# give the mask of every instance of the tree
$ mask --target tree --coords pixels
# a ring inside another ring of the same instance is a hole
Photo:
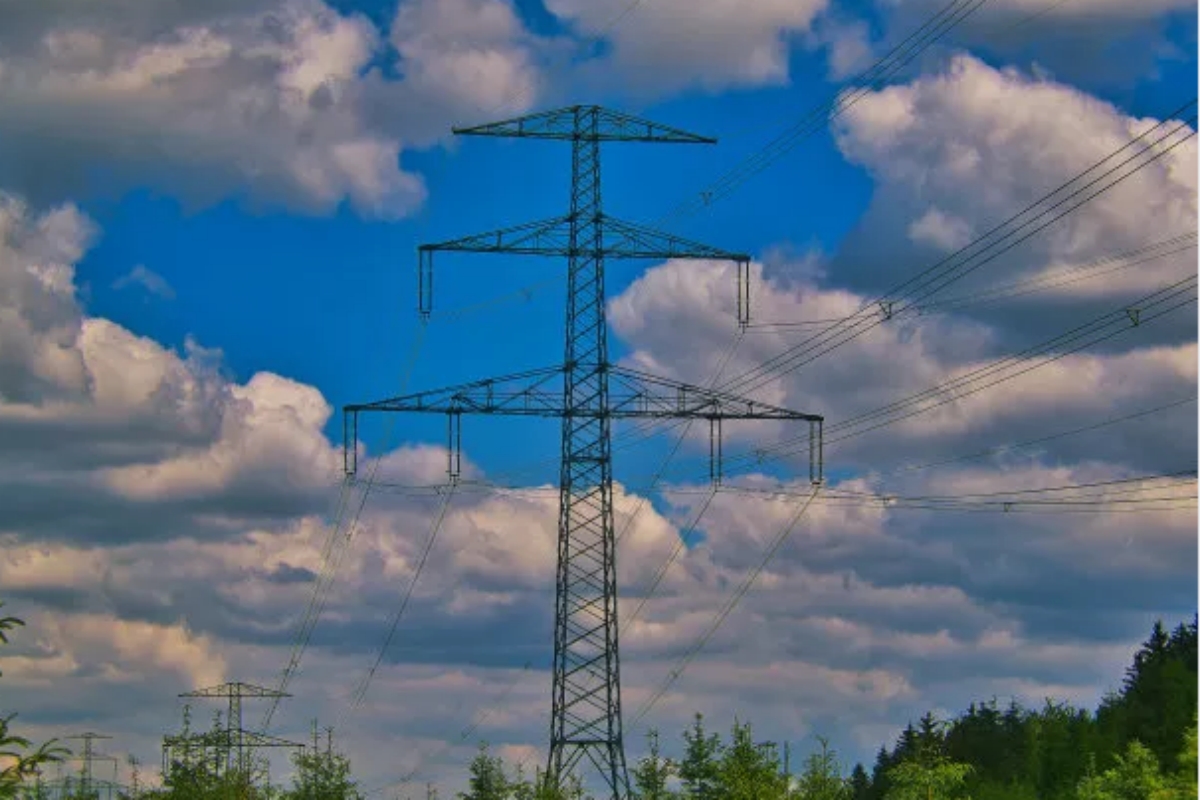
[[[321,750],[314,722],[312,748],[299,751],[293,754],[292,759],[295,770],[292,789],[288,794],[289,800],[363,800],[357,784],[351,777],[351,766],[349,758],[344,754],[333,749],[331,729],[327,729],[326,747]]]
[[[752,730],[749,724],[744,725],[734,722],[730,745],[724,749],[717,765],[717,790],[713,796],[726,800],[781,800],[787,793],[786,778],[780,770],[778,757],[774,745],[756,745],[752,739]]]
[[[850,796],[851,800],[870,800],[871,796],[871,780],[862,764],[858,763],[854,768],[849,779]]]
[[[855,774],[859,776],[859,787],[854,788],[841,776],[841,768],[837,760],[836,752],[830,749],[826,739],[817,737],[821,748],[820,752],[810,754],[804,763],[803,771],[798,780],[798,793],[801,800],[853,800],[856,791],[866,791],[861,787],[866,780],[866,773],[859,764]]]
[[[970,764],[952,761],[945,753],[947,738],[945,731],[946,723],[936,720],[930,713],[921,718],[921,731],[910,736],[911,745],[902,760],[887,771],[890,785],[885,800],[945,800],[963,796],[967,778],[974,770]]]
[[[1139,742],[1134,741],[1129,744],[1124,753],[1118,755],[1115,766],[1101,774],[1088,776],[1080,783],[1077,793],[1078,800],[1175,800],[1175,794],[1161,775],[1159,765],[1152,752]]]
[[[1197,776],[1198,760],[1197,743],[1198,745],[1197,718],[1194,714],[1192,725],[1185,733],[1183,747],[1178,758],[1179,768],[1176,777],[1176,786],[1182,797],[1193,798],[1198,794]]]
[[[1120,696],[1106,708],[1110,726],[1116,728],[1115,745],[1122,750],[1134,739],[1146,746],[1155,756],[1166,772],[1171,773],[1177,769],[1178,749],[1197,705],[1197,625],[1195,617],[1190,625],[1180,624],[1170,635],[1161,621],[1156,622],[1150,635],[1136,654],[1132,665],[1127,669]]]
[[[678,770],[685,796],[691,800],[716,800],[716,790],[718,783],[718,761],[722,748],[719,736],[715,734],[710,736],[704,731],[702,714],[696,713],[691,729],[684,731],[685,753]]]
[[[480,745],[479,751],[470,766],[469,792],[458,794],[459,800],[508,800],[514,788],[506,776],[502,758],[489,755],[487,743],[485,743]]]
[[[0,711],[0,763],[8,764],[0,769],[0,800],[6,800],[17,797],[26,781],[37,776],[44,765],[61,761],[71,753],[68,749],[59,745],[55,739],[46,742],[34,749],[30,740],[15,733],[12,729],[12,721],[16,716],[15,712],[5,715]],[[24,620],[11,616],[0,617],[0,644],[9,644],[8,632],[25,625]],[[0,607],[5,604],[0,600]]]
[[[668,800],[675,795],[667,789],[668,780],[677,772],[677,767],[672,761],[660,756],[659,737],[657,730],[650,730],[647,735],[649,754],[638,761],[632,775],[635,793],[639,800]]]
[[[886,796],[886,800],[945,800],[965,796],[964,785],[972,770],[971,765],[950,761],[944,758],[906,760],[889,769],[889,777],[892,785]]]

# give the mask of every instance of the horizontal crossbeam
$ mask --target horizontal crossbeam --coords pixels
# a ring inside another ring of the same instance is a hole
[[[563,407],[561,383],[566,367],[545,368],[362,404],[344,406],[344,469],[349,476],[357,473],[358,415],[368,412],[446,414],[452,418],[449,446],[451,478],[457,478],[460,441],[457,424],[462,414],[585,419],[703,419],[718,422],[728,420],[775,420],[809,422],[814,442],[820,437],[823,416],[787,409],[728,393],[704,388],[614,365],[605,365],[599,369],[607,373],[609,384],[607,407],[578,406],[569,410]],[[819,477],[819,451],[814,449],[811,455],[814,481]],[[715,447],[712,455],[719,460],[720,447]]]
[[[268,688],[240,682],[230,682],[211,687],[204,688],[180,694],[180,698],[222,698],[235,697],[252,698],[256,697],[273,698],[282,698],[292,696],[287,693]]]
[[[517,138],[531,138],[557,140],[614,141],[695,144],[716,144],[716,139],[693,134],[676,128],[596,106],[578,105],[477,126],[451,128],[454,135],[466,135]],[[595,115],[595,124],[582,127],[577,124],[577,119]]]
[[[571,217],[564,216],[508,227],[437,243],[421,245],[418,249],[419,311],[426,316],[432,311],[433,257],[434,252],[467,252],[571,258],[582,254],[571,247]],[[601,248],[605,259],[631,259],[668,260],[673,259],[734,261],[741,267],[750,263],[749,254],[729,251],[600,213],[597,219],[601,237]],[[742,315],[739,305],[739,321]]]
[[[569,413],[577,417],[713,419],[735,420],[739,419],[821,421],[821,416],[782,408],[739,396],[650,375],[626,368],[609,365],[610,395],[608,408],[576,408]],[[567,413],[562,406],[561,390],[557,386],[551,391],[546,384],[566,371],[564,367],[554,367],[372,402],[344,406],[347,414],[369,411],[461,414],[470,413],[518,416],[564,417]]]
[[[602,247],[605,259],[705,259],[743,262],[751,260],[749,254],[732,252],[603,214],[598,215],[603,234]],[[422,245],[417,250],[423,255],[437,251],[449,251],[566,257],[580,255],[570,247],[570,217],[559,217],[485,232],[442,242]]]

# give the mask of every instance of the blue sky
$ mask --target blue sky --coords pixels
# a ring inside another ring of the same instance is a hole
[[[721,140],[716,146],[606,145],[602,158],[605,211],[639,223],[655,222],[757,152],[940,8],[934,2],[693,4],[645,0],[609,29],[623,2],[474,0],[181,2],[132,16],[128,0],[0,8],[0,215],[0,463],[3,598],[32,623],[3,679],[21,688],[20,720],[39,736],[90,728],[114,734],[114,749],[150,760],[177,714],[176,693],[225,679],[273,684],[286,660],[336,506],[342,406],[398,394],[416,334],[416,246],[562,214],[568,202],[569,148],[562,143],[449,137],[450,128],[573,103],[599,103]],[[774,739],[830,735],[846,761],[867,760],[911,718],[994,695],[1093,703],[1112,684],[1153,619],[1191,616],[1196,594],[1194,506],[1137,515],[968,515],[832,501],[816,505],[743,605],[649,719],[673,732],[697,709],[725,728],[737,713]],[[756,323],[836,318],[952,253],[1196,96],[1196,10],[1184,2],[990,0],[970,21],[719,202],[665,229],[754,258]],[[309,710],[336,721],[368,787],[397,778],[389,752],[430,752],[420,775],[454,789],[476,739],[451,745],[476,711],[507,698],[479,733],[513,760],[541,753],[547,697],[554,491],[458,495],[366,707],[347,716],[345,698],[377,649],[438,511],[436,499],[372,492],[293,689],[307,710],[282,710],[276,733],[302,735]],[[1195,404],[989,458],[906,472],[896,470],[1060,433],[1196,396],[1196,319],[1193,305],[988,389],[829,447],[830,490],[941,497],[1059,487],[1195,468]],[[1069,217],[939,295],[953,299],[1011,284],[1042,288],[990,306],[964,306],[881,327],[799,370],[765,379],[755,396],[846,423],[1070,329],[1195,273],[1195,242],[1157,259],[1100,271],[1095,265],[1196,229],[1196,145],[1192,139]],[[563,262],[439,253],[434,314],[406,388],[419,391],[554,364],[562,360]],[[782,502],[722,491],[626,641],[626,706],[636,709],[717,611],[791,512]],[[708,382],[735,336],[733,274],[720,263],[611,262],[607,269],[612,358],[682,381]],[[635,600],[704,500],[706,438],[695,438],[665,473],[685,494],[643,490],[674,442],[667,434],[616,456],[622,521],[646,498],[622,547],[623,609]],[[556,481],[557,424],[468,418],[464,448],[475,476],[528,488]],[[404,418],[388,439],[377,424],[362,429],[385,483],[432,484],[444,480],[443,420]],[[743,374],[802,341],[803,330],[758,328],[741,339],[724,377]],[[805,481],[801,455],[755,467],[758,480]],[[789,436],[770,426],[731,434],[731,456]],[[490,302],[537,283],[535,292],[453,320],[436,312]],[[160,699],[132,716],[121,705],[136,689]],[[641,728],[628,733],[631,756],[641,754]]]

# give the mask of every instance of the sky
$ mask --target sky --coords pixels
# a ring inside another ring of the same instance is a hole
[[[693,385],[722,380],[751,398],[826,417],[825,486],[792,530],[786,526],[809,493],[807,446],[776,422],[726,426],[725,489],[709,492],[707,430],[659,429],[647,439],[619,425],[615,463],[625,740],[631,762],[644,753],[646,730],[661,729],[668,755],[695,711],[725,731],[737,717],[799,756],[827,736],[846,764],[865,761],[926,710],[951,716],[973,700],[1054,698],[1092,707],[1113,688],[1155,618],[1176,625],[1197,611],[1195,482],[1184,476],[1143,485],[1112,482],[1195,471],[1197,334],[1194,290],[1197,202],[1195,5],[1177,0],[990,0],[876,85],[857,77],[942,8],[932,0],[712,0],[338,0],[0,0],[0,600],[28,623],[2,655],[4,707],[31,738],[104,732],[106,752],[156,766],[162,734],[179,729],[182,693],[231,680],[278,686],[333,541],[337,571],[270,732],[303,741],[313,717],[333,726],[371,797],[401,797],[430,781],[452,793],[481,740],[510,760],[542,764],[548,727],[559,433],[556,422],[470,417],[463,424],[464,484],[447,501],[429,488],[447,481],[444,419],[372,418],[357,444],[374,489],[343,486],[341,407],[562,362],[565,268],[559,260],[439,253],[434,313],[422,331],[417,315],[416,246],[566,213],[571,157],[565,143],[453,137],[450,128],[592,102],[720,140],[716,145],[605,144],[602,175],[606,213],[752,257],[752,326],[738,333],[734,268],[725,262],[609,262],[606,273],[612,361]],[[993,258],[955,262],[970,245],[1140,135],[1174,131],[1155,160]],[[873,300],[945,263],[963,267],[909,312],[884,320]],[[856,314],[880,323],[814,358],[802,357],[818,323]],[[664,693],[657,690],[757,567],[755,583]],[[697,196],[766,152],[776,155],[707,205]],[[377,669],[371,670],[434,529],[439,533]],[[1066,507],[1027,501],[1070,497],[1092,504]],[[261,701],[247,701],[248,724],[260,722]]]

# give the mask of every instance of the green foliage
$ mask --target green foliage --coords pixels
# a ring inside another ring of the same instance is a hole
[[[314,744],[312,748],[294,753],[292,759],[296,770],[291,791],[285,794],[286,800],[363,800],[358,785],[351,777],[351,766],[349,757],[333,749],[332,733],[330,729],[325,750],[320,749],[314,731]]]
[[[914,731],[910,725],[904,754],[899,762],[892,765],[887,771],[890,785],[885,800],[947,800],[966,796],[966,780],[975,771],[972,765],[951,760],[946,753],[948,724],[928,713],[921,718],[919,730]]]
[[[971,765],[953,762],[943,758],[905,760],[888,770],[892,785],[887,795],[887,800],[943,800],[966,797],[965,782],[972,769]]]
[[[1193,719],[1197,703],[1197,621],[1194,617],[1190,624],[1181,624],[1169,635],[1161,621],[1156,622],[1150,635],[1136,654],[1132,665],[1127,669],[1121,692],[1106,699],[1097,715],[1108,743],[1107,755],[1123,752],[1129,743],[1137,740],[1151,751],[1168,774],[1177,770],[1181,742]]]
[[[70,755],[70,751],[53,740],[46,742],[35,748],[32,741],[16,733],[12,728],[12,721],[16,715],[12,713],[5,715],[0,711],[0,762],[6,765],[0,769],[0,800],[7,800],[28,793],[30,779],[36,777],[44,765],[61,761]],[[9,644],[8,632],[25,625],[23,620],[10,616],[0,617],[0,644]]]
[[[1077,800],[1177,800],[1178,794],[1170,788],[1160,772],[1159,765],[1153,753],[1141,743],[1134,741],[1129,744],[1124,753],[1117,755],[1115,766],[1101,774],[1088,776],[1078,785]]]
[[[682,785],[684,797],[690,800],[717,800],[716,790],[719,784],[719,763],[722,748],[719,735],[714,734],[710,735],[704,730],[702,714],[696,713],[692,727],[684,732],[685,750],[678,772]]]
[[[804,763],[803,770],[798,780],[797,790],[800,798],[804,800],[856,800],[859,793],[866,793],[868,778],[860,765],[849,782],[842,777],[840,765],[837,760],[836,752],[830,749],[826,739],[818,737],[821,748],[820,752],[810,754]]]
[[[861,764],[856,764],[850,776],[848,784],[850,800],[870,800],[872,787],[871,784],[871,779],[864,768]]]
[[[471,763],[469,787],[468,792],[459,794],[459,800],[508,800],[512,792],[512,788],[506,774],[501,757],[489,755],[486,744],[481,744],[478,753]]]
[[[1198,739],[1197,726],[1197,718],[1194,714],[1191,727],[1185,732],[1184,743],[1178,758],[1179,768],[1175,778],[1176,787],[1182,797],[1195,798],[1198,794],[1197,775],[1198,764],[1197,743]]]
[[[677,772],[677,766],[670,760],[662,757],[660,749],[658,732],[652,729],[647,735],[649,753],[639,761],[632,771],[633,788],[638,800],[671,800],[676,795],[668,790],[668,782]]]
[[[730,744],[722,750],[721,757],[717,764],[717,790],[713,795],[721,800],[780,800],[786,796],[786,778],[780,770],[778,756],[774,744],[754,744],[752,737],[752,730],[749,724],[734,722]]]

